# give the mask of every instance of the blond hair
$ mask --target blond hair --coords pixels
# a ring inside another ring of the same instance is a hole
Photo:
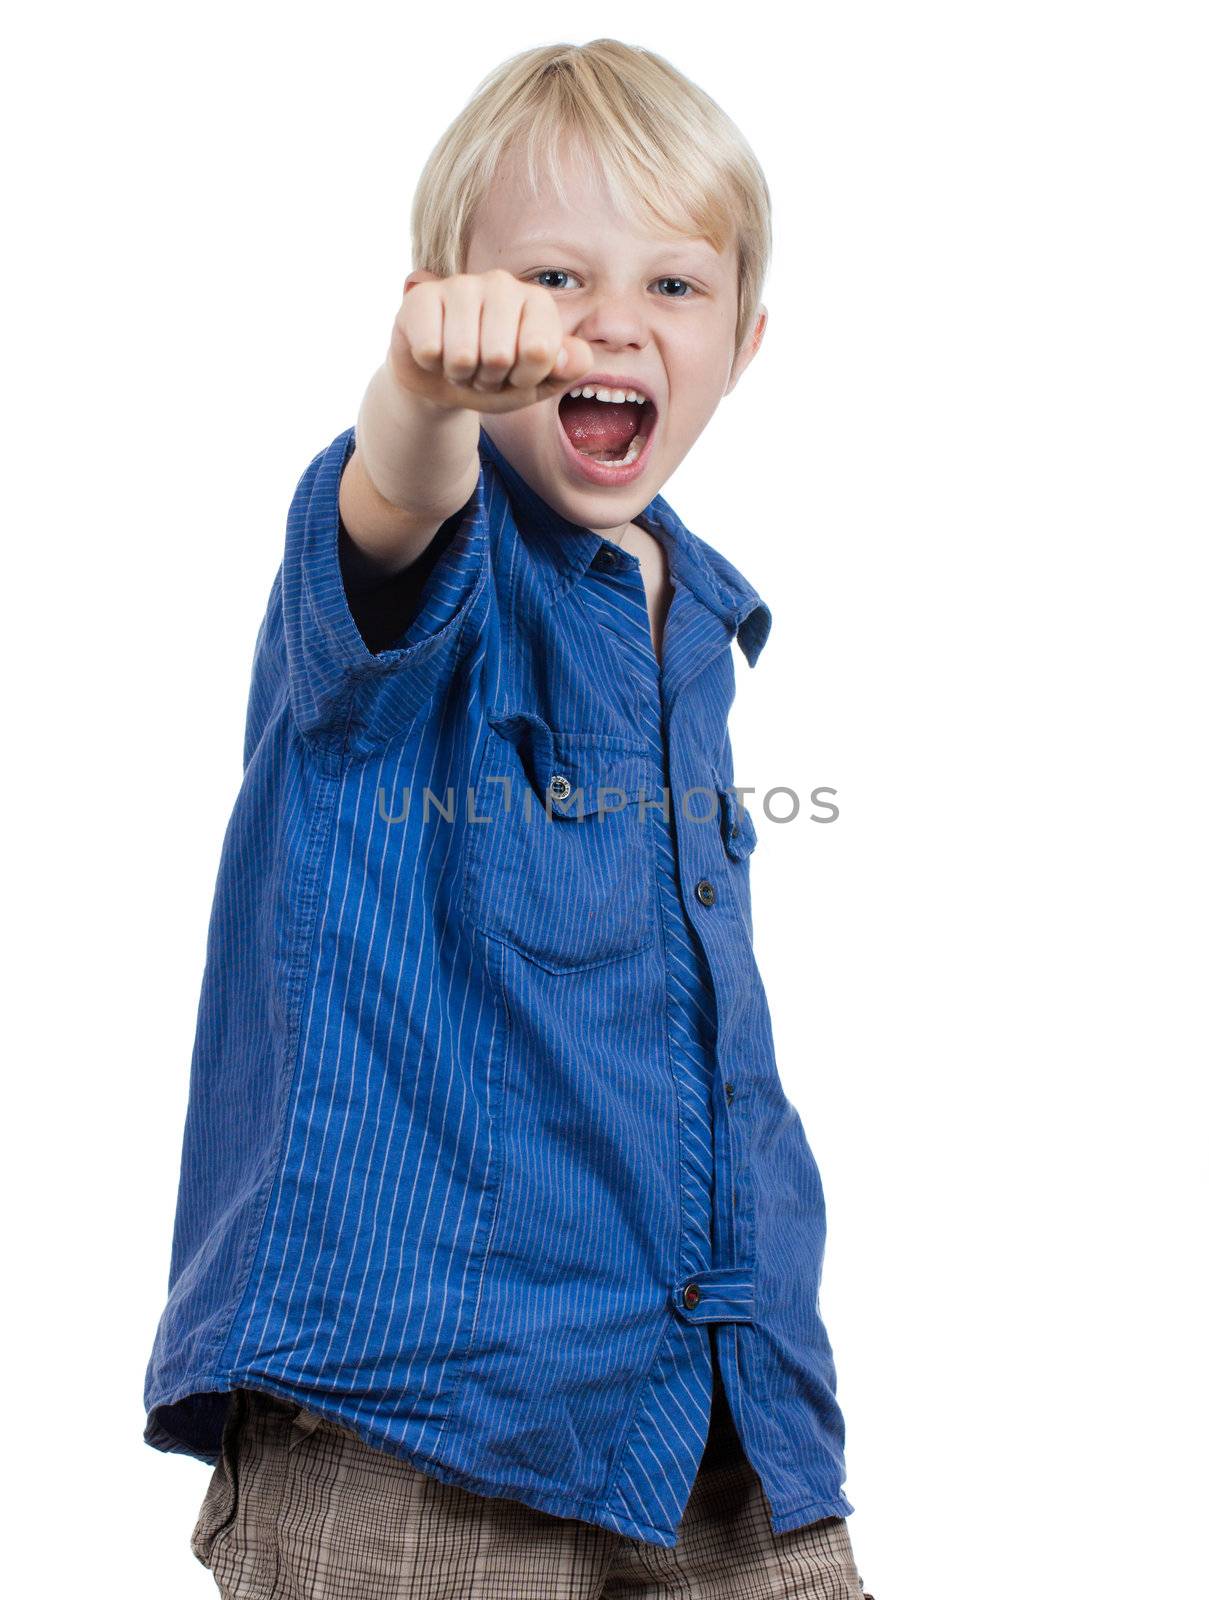
[[[770,196],[763,172],[746,140],[718,104],[659,55],[607,37],[581,45],[562,43],[532,48],[508,58],[484,78],[431,153],[418,181],[411,212],[413,266],[445,277],[463,271],[476,214],[503,156],[515,146],[523,152],[530,189],[536,194],[543,171],[562,202],[566,200],[555,152],[564,133],[576,136],[593,158],[618,209],[653,232],[670,237],[703,237],[721,253],[734,238],[738,257],[737,352],[754,327],[771,250]]]

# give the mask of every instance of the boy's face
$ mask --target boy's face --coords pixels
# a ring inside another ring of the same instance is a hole
[[[595,484],[580,471],[564,434],[556,397],[507,414],[483,414],[480,425],[534,490],[561,516],[615,539],[659,491],[702,432],[722,397],[732,389],[762,340],[767,314],[763,305],[751,336],[736,357],[737,257],[733,240],[723,255],[701,238],[670,240],[637,231],[612,207],[606,190],[581,160],[562,167],[569,202],[564,208],[549,190],[534,200],[510,159],[504,161],[476,219],[464,270],[473,273],[499,268],[549,289],[562,314],[564,331],[585,340],[595,351],[594,371],[637,380],[653,398],[658,412],[643,468],[631,484]]]

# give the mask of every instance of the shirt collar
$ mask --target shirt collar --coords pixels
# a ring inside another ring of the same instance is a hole
[[[658,493],[635,518],[662,530],[674,581],[690,589],[699,602],[719,617],[737,639],[749,664],[754,666],[771,628],[771,610],[752,585],[719,552],[711,550],[687,528],[666,500]],[[490,437],[485,428],[480,428],[480,452],[492,462],[504,482],[522,539],[549,576],[552,588],[559,594],[578,581],[603,546],[610,542],[594,531],[564,518],[533,489]],[[635,556],[622,549],[619,557],[630,565],[638,565]]]

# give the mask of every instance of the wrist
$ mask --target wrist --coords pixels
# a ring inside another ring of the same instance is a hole
[[[464,483],[478,471],[479,413],[465,408],[440,406],[423,396],[402,388],[384,363],[372,377],[364,394],[355,429],[356,448],[364,476],[383,504],[383,512],[389,507],[412,519],[436,518],[438,522],[465,503]]]

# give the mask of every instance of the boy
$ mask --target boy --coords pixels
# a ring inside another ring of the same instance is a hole
[[[490,75],[432,153],[413,203],[415,270],[355,424],[310,463],[290,506],[285,551],[256,644],[240,792],[222,851],[191,1081],[169,1292],[146,1379],[147,1442],[216,1465],[191,1544],[226,1593],[557,1597],[642,1592],[861,1597],[845,1521],[842,1419],[817,1299],[826,1220],[818,1170],[777,1074],[766,1002],[752,952],[748,865],[756,830],[732,785],[733,641],[753,666],[770,629],[770,609],[730,562],[687,529],[658,492],[760,346],[769,233],[767,188],[753,155],[719,107],[658,57],[608,39],[523,52]]]

